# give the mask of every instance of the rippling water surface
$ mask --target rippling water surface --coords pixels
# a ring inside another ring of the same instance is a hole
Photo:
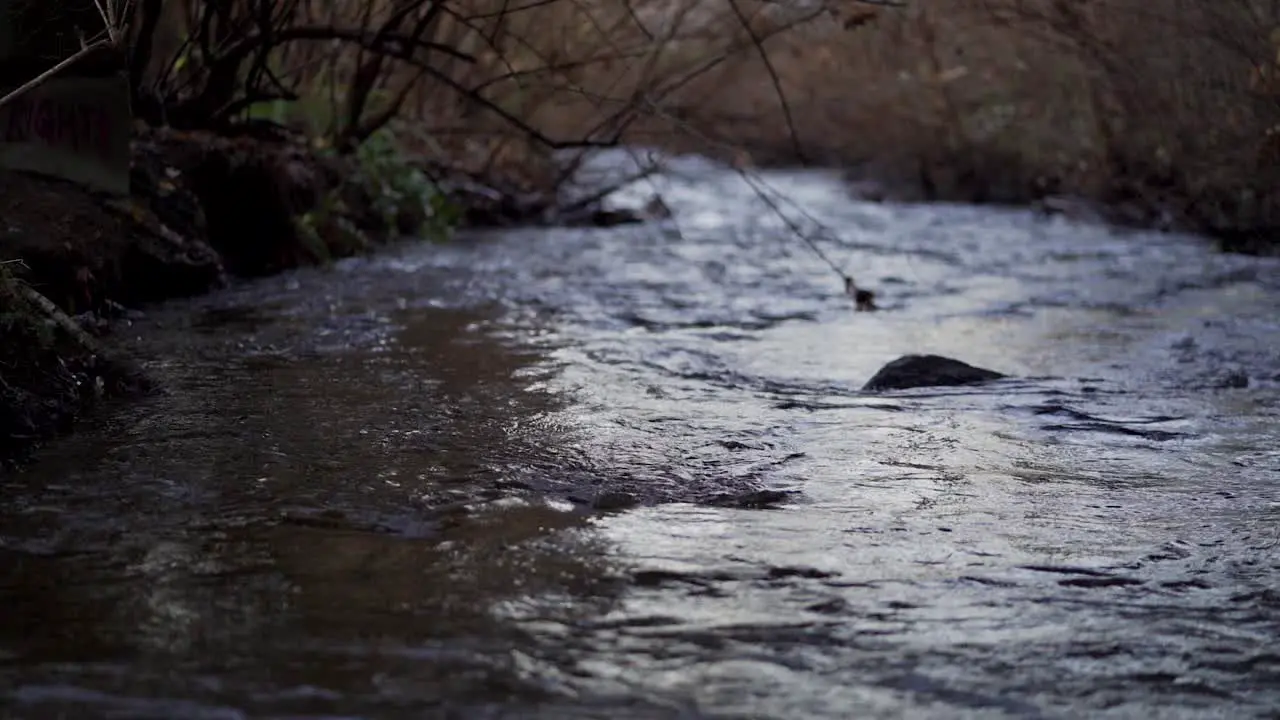
[[[882,313],[854,313],[836,278],[741,179],[692,160],[660,182],[676,221],[606,230],[539,230],[468,236],[449,246],[419,245],[239,287],[216,296],[155,309],[122,333],[169,392],[110,412],[100,424],[50,447],[35,467],[0,481],[0,705],[6,717],[237,718],[656,718],[1271,717],[1280,705],[1280,264],[1215,253],[1193,237],[1118,232],[994,209],[855,203],[828,174],[767,174],[768,185],[793,202],[791,222],[829,227],[823,250],[881,296]],[[884,362],[911,351],[944,354],[1015,376],[988,386],[866,395],[858,389]]]

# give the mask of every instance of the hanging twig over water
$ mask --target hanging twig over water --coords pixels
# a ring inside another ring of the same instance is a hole
[[[804,230],[781,208],[781,203],[786,203],[827,234],[831,234],[827,227],[795,202],[769,185],[760,174],[740,165],[735,165],[734,170],[770,210],[781,219],[787,229],[839,276],[845,292],[854,303],[856,311],[873,311],[878,309],[873,291],[859,287],[853,277],[832,260]],[[709,137],[665,111],[654,103],[649,103],[649,110],[681,128],[708,145],[732,152],[735,148]],[[628,149],[628,153],[639,163],[634,150]]]
[[[804,243],[842,279],[845,291],[855,303],[855,310],[860,311],[871,311],[876,309],[873,292],[858,287],[854,279],[830,258],[796,222],[783,211],[775,197],[781,198],[806,215],[807,219],[811,220],[825,231],[825,227],[788,198],[767,185],[762,178],[755,174],[751,174],[742,168],[737,168],[738,174],[752,189],[761,200],[779,217],[793,234]]]

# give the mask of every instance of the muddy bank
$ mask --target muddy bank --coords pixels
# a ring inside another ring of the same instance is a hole
[[[448,177],[443,171],[411,166],[388,143],[370,143],[371,150],[343,156],[314,148],[301,136],[241,137],[149,129],[139,131],[132,143],[130,198],[104,198],[70,183],[24,173],[0,171],[0,256],[5,272],[0,281],[0,342],[4,355],[0,375],[0,464],[10,464],[39,442],[63,431],[98,401],[142,386],[99,345],[57,340],[50,312],[65,313],[93,336],[109,335],[138,306],[167,299],[199,295],[224,286],[230,277],[255,277],[360,254],[402,237],[444,239],[455,226],[613,223],[635,219],[591,206],[574,207],[571,213],[558,212],[553,199],[518,194],[469,178]],[[51,312],[29,302],[28,295],[49,300]]]
[[[226,282],[220,259],[203,239],[182,237],[165,227],[142,203],[101,199],[73,184],[11,172],[0,172],[0,262],[4,263],[0,276],[0,468],[17,461],[39,442],[69,429],[76,419],[104,399],[143,389],[146,385],[128,366],[113,358],[93,337],[121,317],[124,306],[207,291]]]
[[[136,368],[104,351],[76,322],[23,282],[14,278],[5,265],[0,271],[0,385],[0,472],[23,459],[28,451],[40,441],[69,430],[78,417],[108,398],[144,393],[151,385]]]
[[[1194,191],[1168,178],[1140,179],[1126,177],[1084,180],[1044,176],[1018,158],[993,154],[978,154],[936,163],[923,160],[892,162],[870,162],[848,170],[848,179],[854,194],[865,199],[907,202],[956,202],[969,204],[1028,207],[1045,216],[1061,216],[1131,229],[1185,232],[1210,238],[1220,251],[1265,256],[1280,254],[1280,228],[1270,221],[1266,209],[1247,204],[1226,190],[1214,192]]]

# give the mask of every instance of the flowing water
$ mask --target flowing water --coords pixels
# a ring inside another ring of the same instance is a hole
[[[595,230],[533,230],[466,236],[447,246],[421,244],[237,287],[215,296],[152,309],[121,334],[168,392],[106,413],[96,425],[49,447],[34,467],[0,481],[0,715],[7,718],[649,718],[1280,717],[1280,264],[1216,253],[1195,237],[1119,232],[1008,210],[857,203],[826,173],[769,173],[767,183],[810,215],[784,207],[792,223],[830,227],[823,250],[881,295],[881,313],[854,313],[834,273],[786,231],[786,223],[736,176],[690,160],[660,182],[676,222]],[[866,394],[858,388],[885,362],[912,351],[948,355],[1014,376],[987,386]]]

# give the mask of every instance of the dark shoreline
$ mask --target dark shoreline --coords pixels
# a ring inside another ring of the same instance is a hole
[[[421,217],[398,217],[391,223],[374,212],[370,196],[339,182],[352,171],[342,160],[306,151],[305,145],[149,131],[134,140],[133,196],[124,201],[101,199],[69,183],[19,173],[0,172],[0,210],[8,220],[0,232],[5,254],[0,271],[0,472],[19,466],[41,444],[68,431],[106,399],[130,397],[153,389],[145,377],[111,350],[111,329],[133,308],[168,299],[197,296],[225,286],[228,277],[254,277],[367,252],[410,234]],[[1280,232],[1216,230],[1187,220],[1187,214],[1138,203],[1112,203],[1045,193],[991,198],[970,189],[926,187],[913,181],[872,179],[866,173],[846,173],[851,197],[886,202],[953,202],[1019,208],[1122,227],[1184,231],[1204,235],[1224,251],[1268,256],[1280,250]],[[455,198],[463,225],[474,227],[540,224],[609,224],[642,220],[639,214],[588,208],[573,217],[556,217],[544,203],[519,208],[487,195]],[[300,230],[295,218],[311,212],[335,187],[343,193],[343,206],[307,235]],[[48,312],[23,299],[33,289],[96,338],[89,343],[60,328]],[[782,169],[797,164],[777,161],[763,166]]]
[[[259,277],[373,251],[393,241],[426,235],[433,229],[426,205],[411,197],[388,209],[376,178],[356,158],[317,152],[302,137],[262,139],[144,129],[133,137],[129,198],[104,198],[69,182],[21,172],[0,170],[0,345],[0,473],[22,464],[40,444],[65,433],[104,400],[144,393],[151,384],[111,349],[111,332],[134,309],[165,300],[203,295],[225,286],[229,277]],[[563,214],[548,199],[523,197],[468,181],[455,183],[443,206],[457,212],[446,226],[484,227],[529,224],[612,224],[635,221],[639,216],[586,204]]]
[[[1117,228],[1184,233],[1206,237],[1222,252],[1259,256],[1280,256],[1280,225],[1272,224],[1263,213],[1251,212],[1225,191],[1195,193],[1169,177],[1147,177],[1138,172],[1112,178],[1062,178],[1041,176],[1021,158],[997,154],[963,153],[941,160],[906,155],[879,159],[851,158],[839,151],[823,152],[819,147],[810,158],[797,157],[793,145],[749,144],[740,147],[756,169],[769,170],[831,169],[841,172],[853,198],[872,202],[919,203],[955,203],[1009,209],[1029,209],[1047,216],[1057,215]],[[705,156],[731,165],[741,158],[726,150],[713,150]],[[686,143],[680,145],[681,152],[697,152]],[[733,146],[727,139],[718,145]]]

